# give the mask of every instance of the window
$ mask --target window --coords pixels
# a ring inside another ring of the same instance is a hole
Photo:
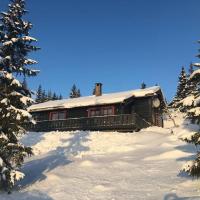
[[[66,111],[62,111],[60,112],[51,112],[50,115],[50,120],[59,120],[66,119]]]
[[[100,109],[90,109],[89,112],[89,116],[91,117],[96,116],[100,116],[101,114],[100,110],[101,111]]]
[[[114,115],[114,107],[105,107],[103,108],[102,109],[102,115]]]
[[[58,112],[53,112],[55,113],[51,113],[51,120],[58,120],[59,119],[58,116]]]
[[[59,119],[66,119],[66,112],[59,112]]]
[[[89,109],[88,114],[89,117],[99,116],[103,116],[114,115],[114,106],[108,106],[110,107],[95,108],[93,108]]]

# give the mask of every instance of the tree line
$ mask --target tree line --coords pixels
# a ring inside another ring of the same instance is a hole
[[[52,92],[51,90],[45,91],[47,90],[43,89],[41,83],[38,87],[37,92],[36,90],[36,95],[35,102],[38,103],[42,103],[47,101],[58,100],[62,100],[63,98],[63,96],[61,94],[59,95],[56,94],[56,92]],[[81,97],[81,94],[80,89],[77,88],[75,84],[74,83],[71,89],[68,97],[71,98],[76,98]]]

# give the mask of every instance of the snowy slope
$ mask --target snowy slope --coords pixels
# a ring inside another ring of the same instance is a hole
[[[0,194],[0,200],[104,200],[173,200],[178,199],[182,200],[195,199],[200,199],[200,194],[199,190],[200,186],[199,181],[194,181],[183,174],[179,174],[182,165],[193,156],[196,148],[177,139],[184,135],[190,134],[191,130],[195,130],[196,126],[187,125],[187,122],[179,127],[174,129],[174,135],[171,134],[171,124],[167,123],[165,129],[154,127],[149,128],[136,133],[98,132],[83,132],[79,131],[73,132],[30,133],[28,137],[23,138],[22,142],[32,146],[34,148],[35,156],[27,160],[23,168],[23,170],[27,175],[21,183],[21,190],[16,189],[11,195]],[[178,116],[177,123],[182,123],[182,119]]]

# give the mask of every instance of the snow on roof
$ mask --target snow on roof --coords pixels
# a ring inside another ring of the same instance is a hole
[[[44,103],[37,104],[30,106],[28,110],[31,112],[35,111],[40,111],[57,109],[70,108],[99,105],[108,104],[119,103],[131,97],[142,97],[150,95],[156,95],[156,93],[160,90],[161,90],[159,86],[150,87],[150,88],[134,90],[116,93],[106,94],[101,95],[103,96],[89,96],[77,98],[60,100],[44,102]]]

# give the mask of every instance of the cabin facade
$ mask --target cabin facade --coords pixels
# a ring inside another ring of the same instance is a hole
[[[48,131],[59,130],[63,131],[78,130],[91,130],[96,131],[100,130],[129,131],[138,130],[150,126],[163,126],[162,112],[165,104],[161,89],[157,86],[144,89],[108,94],[102,94],[102,84],[97,82],[95,89],[95,95],[87,97],[82,97],[71,99],[53,101],[32,105],[29,109],[37,123],[29,126],[29,130],[34,131]]]

